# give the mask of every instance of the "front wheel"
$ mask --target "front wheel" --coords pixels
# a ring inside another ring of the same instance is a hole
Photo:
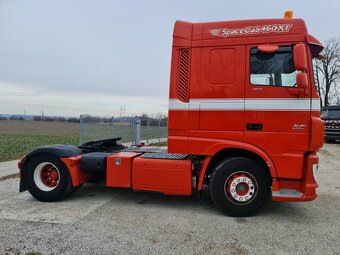
[[[23,177],[28,190],[31,194],[34,197],[38,200],[45,202],[49,202],[58,201],[70,194],[73,189],[71,179],[69,172],[67,168],[61,160],[57,157],[53,155],[49,154],[37,154],[27,161],[27,166],[23,172]]]
[[[225,214],[233,216],[251,216],[257,213],[263,206],[268,199],[270,194],[270,188],[271,184],[269,175],[263,167],[255,161],[242,157],[237,157],[233,158],[225,159],[216,166],[211,176],[210,185],[210,192],[212,199],[217,207],[225,213]]]

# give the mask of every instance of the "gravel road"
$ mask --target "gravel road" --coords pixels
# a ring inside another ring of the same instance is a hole
[[[27,192],[18,193],[19,180],[15,175],[0,180],[0,254],[147,254],[290,254],[340,254],[340,143],[336,144],[326,144],[319,154],[321,163],[317,177],[320,186],[318,190],[319,198],[313,202],[303,203],[269,203],[258,216],[249,218],[236,218],[224,216],[215,208],[206,189],[200,204],[197,197],[169,197],[158,194],[106,188],[102,185],[86,185],[79,191],[66,200],[58,203],[41,203],[32,198]]]

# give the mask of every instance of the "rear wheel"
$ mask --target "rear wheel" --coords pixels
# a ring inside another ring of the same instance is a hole
[[[41,201],[48,202],[57,201],[62,199],[72,192],[73,188],[69,172],[67,168],[61,160],[57,157],[53,155],[49,154],[39,154],[32,157],[27,163],[27,167],[23,173],[23,177],[28,189],[32,196]]]
[[[268,199],[270,194],[270,179],[265,169],[255,161],[242,157],[237,157],[224,160],[216,166],[210,180],[210,193],[215,205],[227,215],[236,216],[251,216],[257,213],[263,206]]]

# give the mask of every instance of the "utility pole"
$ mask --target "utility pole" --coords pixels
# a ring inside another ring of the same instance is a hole
[[[124,113],[125,116],[125,108],[126,110],[125,106],[123,107],[122,105],[120,108],[120,122],[122,122],[122,117]]]

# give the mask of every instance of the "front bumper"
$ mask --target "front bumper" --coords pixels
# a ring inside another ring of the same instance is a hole
[[[319,159],[315,152],[311,152],[305,159],[304,168],[304,175],[302,180],[276,180],[275,185],[273,182],[272,189],[272,197],[273,201],[283,201],[296,202],[311,201],[317,198],[316,189],[318,185],[315,179],[315,176],[318,170],[319,165]]]

